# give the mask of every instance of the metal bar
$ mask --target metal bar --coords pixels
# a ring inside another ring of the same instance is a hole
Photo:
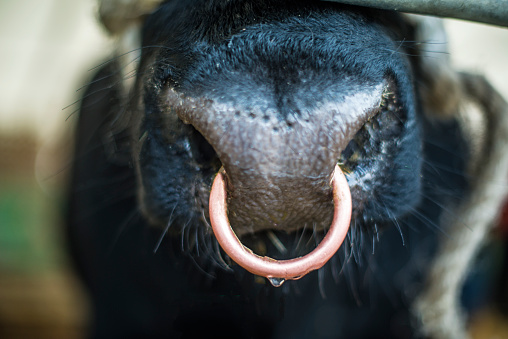
[[[337,2],[354,5],[384,9],[410,13],[453,18],[501,26],[508,27],[508,0],[325,0],[328,1]]]

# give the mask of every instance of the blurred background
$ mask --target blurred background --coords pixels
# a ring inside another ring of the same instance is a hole
[[[65,254],[63,231],[63,220],[65,216],[65,193],[73,147],[72,134],[77,117],[78,101],[83,92],[82,88],[93,76],[94,68],[112,55],[112,43],[96,20],[96,0],[0,0],[0,338],[85,338],[88,318],[88,306],[86,296]],[[458,69],[485,74],[508,100],[508,30],[447,19],[452,60]],[[472,329],[475,338],[508,338],[508,322],[487,309],[473,322]]]

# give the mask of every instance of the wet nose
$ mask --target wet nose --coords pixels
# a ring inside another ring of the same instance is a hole
[[[298,107],[286,113],[268,104],[244,102],[222,102],[216,99],[187,97],[173,90],[168,90],[166,97],[169,110],[173,110],[184,123],[193,125],[214,148],[227,174],[228,206],[229,218],[238,235],[265,229],[279,229],[288,231],[307,226],[316,227],[315,223],[329,225],[333,215],[333,206],[330,179],[341,152],[367,120],[377,113],[384,85],[378,84],[326,101],[316,102],[310,107]]]

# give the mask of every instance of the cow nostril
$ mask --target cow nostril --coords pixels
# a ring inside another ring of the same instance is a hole
[[[188,126],[191,130],[190,144],[192,149],[192,154],[195,161],[203,167],[212,169],[215,171],[219,169],[222,165],[218,156],[211,144],[207,141],[205,137],[191,125]]]
[[[338,161],[341,165],[341,168],[347,172],[351,172],[360,167],[364,169],[372,164],[375,158],[380,156],[384,152],[383,147],[384,140],[394,140],[401,132],[406,121],[406,115],[398,103],[398,93],[392,81],[385,89],[382,95],[382,99],[374,115],[369,119],[365,123],[358,131],[350,141],[340,155]]]

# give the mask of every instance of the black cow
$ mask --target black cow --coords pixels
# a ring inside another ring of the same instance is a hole
[[[445,104],[427,101],[433,96],[447,98],[446,94],[433,92],[437,75],[424,68],[425,41],[420,41],[416,24],[398,13],[315,1],[238,0],[224,1],[165,1],[144,20],[140,61],[131,90],[125,91],[121,59],[113,59],[99,70],[83,99],[77,133],[77,146],[69,210],[69,233],[73,255],[93,301],[93,338],[411,338],[417,336],[421,319],[412,316],[412,306],[425,289],[432,261],[438,256],[442,234],[451,235],[453,222],[461,219],[460,209],[476,190],[478,148],[490,155],[490,142],[476,144],[454,105],[447,119],[436,118]],[[230,221],[243,243],[258,253],[281,259],[304,255],[320,241],[334,214],[329,179],[336,163],[345,172],[353,197],[353,215],[349,233],[340,250],[324,268],[277,288],[233,263],[220,249],[209,226],[208,197],[215,174],[223,167],[228,175],[228,208]],[[478,91],[477,83],[487,89],[478,105],[484,109],[499,99],[481,78],[457,74],[467,101]],[[494,125],[480,114],[487,128]]]

